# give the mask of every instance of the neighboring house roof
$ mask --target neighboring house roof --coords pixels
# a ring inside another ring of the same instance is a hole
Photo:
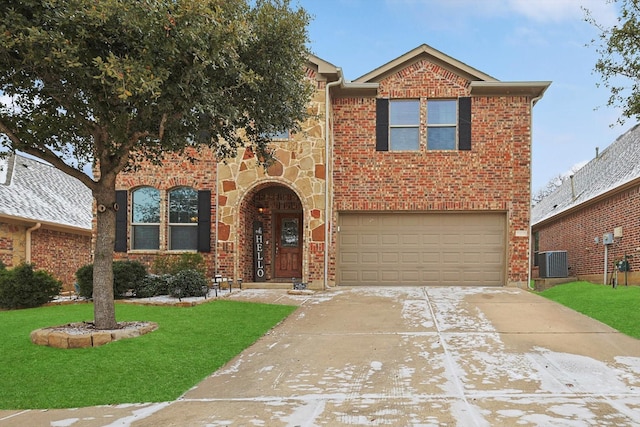
[[[91,230],[92,224],[92,207],[93,199],[91,191],[83,183],[48,164],[18,154],[14,154],[0,160],[0,216],[10,217],[30,221],[86,230]]]
[[[573,174],[573,178],[567,179],[555,191],[535,205],[532,210],[531,223],[535,225],[578,207],[610,192],[624,187],[636,181],[640,182],[640,124],[636,126],[617,138],[613,143],[583,167]]]

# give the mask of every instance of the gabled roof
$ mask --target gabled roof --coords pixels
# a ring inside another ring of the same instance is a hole
[[[424,58],[449,70],[456,74],[466,78],[471,81],[498,81],[498,80],[443,53],[433,48],[426,44],[423,44],[414,49],[362,76],[353,81],[361,83],[370,82],[378,82],[387,75],[407,66],[409,64]]]
[[[422,59],[432,62],[470,82],[470,94],[478,96],[491,96],[514,95],[529,96],[538,101],[552,82],[548,81],[512,82],[503,82],[439,51],[426,44],[422,45],[354,80],[354,84],[367,84],[378,83],[386,77]]]
[[[0,217],[5,217],[32,222],[40,222],[45,224],[83,230],[91,230],[92,224],[92,207],[93,199],[91,191],[81,182],[50,165],[18,154],[14,154],[0,160]]]
[[[572,178],[565,180],[560,187],[533,207],[531,217],[531,225],[537,225],[544,221],[549,220],[561,214],[570,212],[611,193],[636,184],[640,183],[640,125],[637,125],[619,137],[596,157],[575,173]]]

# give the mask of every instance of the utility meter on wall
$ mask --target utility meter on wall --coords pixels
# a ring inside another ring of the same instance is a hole
[[[614,238],[613,233],[605,233],[603,236],[603,244],[606,245],[613,244],[614,242]]]

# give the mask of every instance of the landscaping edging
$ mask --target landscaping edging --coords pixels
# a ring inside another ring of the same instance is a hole
[[[154,322],[119,322],[119,329],[101,330],[95,329],[92,323],[86,322],[79,322],[63,325],[43,328],[32,331],[30,335],[31,340],[34,344],[66,349],[73,348],[97,347],[121,339],[137,337],[156,330],[159,326]]]

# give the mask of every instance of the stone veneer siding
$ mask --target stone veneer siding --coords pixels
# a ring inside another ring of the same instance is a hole
[[[267,170],[257,164],[254,154],[248,149],[240,148],[237,157],[217,164],[210,150],[203,149],[199,155],[199,160],[193,164],[174,157],[166,159],[161,168],[146,164],[134,173],[120,173],[116,189],[129,191],[128,218],[131,217],[131,191],[140,186],[151,186],[161,190],[161,218],[167,218],[166,201],[168,190],[178,186],[189,186],[197,190],[211,190],[211,253],[202,253],[207,263],[207,275],[212,276],[216,273],[215,244],[218,252],[217,272],[224,277],[241,278],[245,281],[253,281],[253,268],[252,264],[253,248],[250,240],[253,220],[257,219],[256,206],[261,201],[259,191],[270,187],[287,189],[300,200],[295,202],[296,209],[302,208],[303,220],[303,281],[318,281],[323,279],[324,230],[325,158],[324,126],[325,108],[325,83],[316,81],[316,73],[309,69],[306,76],[316,84],[316,92],[308,107],[311,117],[301,125],[301,130],[289,140],[274,141],[275,156],[276,160]],[[151,267],[157,254],[176,253],[166,251],[167,245],[168,224],[166,220],[161,220],[160,233],[160,251],[131,251],[115,254],[116,259],[138,260]],[[216,197],[218,209],[216,214]]]
[[[640,223],[637,216],[640,211],[640,185],[636,184],[630,188],[610,195],[594,203],[588,203],[582,208],[561,216],[555,219],[533,227],[533,232],[539,232],[539,251],[566,250],[570,276],[575,276],[598,283],[603,283],[604,263],[604,249],[602,241],[603,234],[612,232],[617,227],[622,227],[623,237],[615,239],[614,244],[610,245],[608,251],[608,272],[613,271],[613,261],[626,255],[634,255],[629,260],[631,270],[628,276],[629,283],[640,284],[640,274],[636,272],[640,267]],[[619,277],[619,284],[624,282],[624,272]],[[598,244],[594,240],[595,236],[599,238]]]
[[[413,152],[376,151],[376,100],[372,98],[339,98],[334,101],[334,222],[338,211],[368,211],[507,212],[507,285],[522,286],[527,284],[529,271],[528,262],[531,140],[530,121],[530,98],[518,96],[472,97],[472,151],[427,151],[424,144],[426,127],[421,127],[421,150]],[[451,98],[469,96],[469,82],[425,60],[421,60],[394,74],[388,76],[381,81],[378,96],[384,98]],[[424,107],[421,112],[421,121],[425,121]],[[335,231],[331,240],[336,241]]]

